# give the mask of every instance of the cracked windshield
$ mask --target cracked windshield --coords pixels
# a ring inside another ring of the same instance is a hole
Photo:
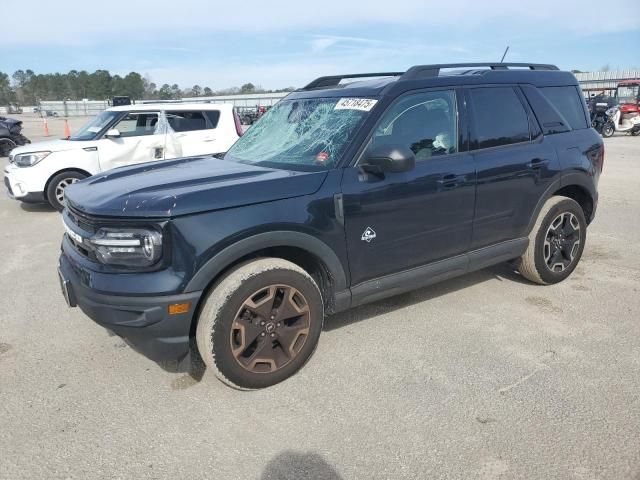
[[[246,163],[251,163],[267,167],[301,170],[320,170],[333,167],[339,160],[350,138],[361,124],[377,101],[373,99],[335,98],[314,98],[309,99],[282,101],[275,106],[258,122],[247,131],[228,152],[224,159]]]

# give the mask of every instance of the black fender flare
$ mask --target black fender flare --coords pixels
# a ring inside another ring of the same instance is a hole
[[[334,251],[326,244],[314,236],[304,233],[293,231],[273,231],[262,233],[247,237],[232,244],[220,251],[207,261],[195,274],[188,283],[184,291],[187,292],[202,291],[230,265],[243,257],[263,249],[273,247],[294,247],[302,249],[319,258],[326,266],[332,277],[335,292],[340,292],[347,289],[347,278],[343,265]]]
[[[572,186],[577,186],[583,188],[591,197],[595,205],[598,195],[593,184],[593,180],[586,173],[580,172],[570,172],[554,180],[547,188],[544,193],[539,199],[529,223],[526,234],[528,235],[533,228],[540,212],[545,202],[555,194],[559,190],[565,187]]]

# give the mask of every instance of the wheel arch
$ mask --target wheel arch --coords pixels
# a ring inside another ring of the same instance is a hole
[[[582,207],[588,225],[591,222],[596,208],[598,195],[592,179],[583,173],[574,172],[557,179],[551,184],[540,198],[537,204],[529,223],[526,234],[529,234],[533,228],[540,212],[543,206],[548,199],[554,196],[565,196],[574,200]]]
[[[553,196],[564,196],[572,199],[580,205],[584,213],[587,225],[590,223],[593,217],[594,209],[594,199],[589,191],[583,186],[575,184],[567,185],[554,192]]]
[[[320,288],[327,313],[332,313],[348,308],[350,297],[345,269],[335,252],[321,240],[308,234],[292,231],[278,231],[256,234],[236,242],[217,253],[200,268],[187,284],[184,292],[204,291],[196,311],[200,310],[200,305],[208,292],[225,274],[238,265],[256,258],[269,257],[285,259],[301,267],[312,276]],[[198,320],[195,314],[192,329]]]
[[[88,177],[92,176],[92,174],[87,171],[80,168],[65,168],[55,172],[50,175],[45,184],[44,189],[45,195],[53,178],[62,173],[69,172],[73,172],[82,174],[87,176]]]

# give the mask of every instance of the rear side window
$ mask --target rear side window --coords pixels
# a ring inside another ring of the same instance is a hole
[[[577,89],[573,86],[563,86],[561,87],[544,87],[539,89],[548,100],[549,100],[568,122],[573,129],[583,129],[588,127],[584,111],[582,100]]]
[[[167,111],[166,114],[169,124],[174,131],[179,132],[184,132],[210,129],[215,127],[204,113],[212,113],[214,112],[191,111]],[[217,125],[217,117],[215,122]]]
[[[512,87],[471,88],[469,91],[473,124],[471,135],[471,149],[474,150],[530,141],[529,122],[527,114],[520,100]]]

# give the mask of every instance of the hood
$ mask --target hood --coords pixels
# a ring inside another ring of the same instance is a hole
[[[267,168],[227,161],[207,156],[185,158],[148,163],[114,169],[94,176],[70,186],[65,191],[65,198],[69,205],[83,212],[93,215],[139,217],[169,217],[272,201],[310,194],[318,191],[328,172],[300,172]]]
[[[88,141],[74,141],[59,139],[50,140],[28,144],[23,146],[17,147],[12,150],[13,155],[32,152],[46,151],[57,152],[94,146],[94,142]]]

